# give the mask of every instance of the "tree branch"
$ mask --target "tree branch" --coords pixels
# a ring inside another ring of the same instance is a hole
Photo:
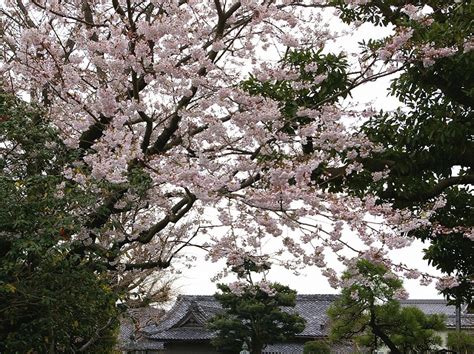
[[[441,180],[430,189],[422,193],[418,192],[415,194],[401,195],[396,192],[392,190],[388,190],[380,195],[384,199],[394,199],[395,203],[400,203],[403,205],[407,203],[418,202],[423,202],[435,197],[439,195],[446,189],[452,186],[457,185],[464,185],[469,184],[474,185],[474,175],[465,175],[461,176],[458,176],[446,178]]]
[[[106,324],[106,325],[96,330],[96,331],[93,336],[89,339],[90,340],[83,345],[83,346],[78,349],[78,352],[83,352],[85,351],[99,339],[100,339],[100,333],[111,326],[115,321],[115,319],[114,318],[110,318]]]

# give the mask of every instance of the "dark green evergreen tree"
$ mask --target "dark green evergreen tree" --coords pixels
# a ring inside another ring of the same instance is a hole
[[[303,331],[305,327],[305,320],[291,309],[296,305],[296,291],[278,283],[254,282],[251,277],[251,271],[260,269],[252,262],[247,260],[244,265],[238,269],[233,268],[240,275],[240,279],[246,278],[246,280],[227,285],[218,283],[218,288],[221,292],[214,295],[220,303],[224,311],[218,314],[209,321],[209,328],[216,331],[217,337],[211,342],[220,350],[234,353],[240,351],[244,342],[247,343],[252,354],[260,354],[265,347],[269,344],[291,340],[295,335]]]
[[[60,141],[56,131],[44,120],[41,111],[1,91],[0,96],[0,298],[0,353],[24,353],[31,352],[50,353],[63,352],[68,353],[81,351],[107,353],[113,350],[118,326],[116,302],[120,296],[110,287],[110,281],[92,253],[71,252],[70,235],[78,230],[82,216],[76,210],[78,206],[84,207],[93,202],[90,196],[75,185],[65,182],[61,173],[69,158],[67,150]]]
[[[304,347],[303,354],[330,354],[330,346],[324,341],[319,340],[315,341],[310,341],[305,343]]]
[[[445,329],[444,317],[439,315],[426,315],[416,307],[401,307],[397,297],[402,289],[402,281],[389,272],[385,266],[371,263],[365,260],[359,260],[354,267],[347,270],[343,276],[343,280],[346,284],[341,291],[341,295],[330,308],[328,312],[331,322],[331,330],[330,337],[332,341],[350,340],[354,339],[361,345],[376,349],[383,345],[387,346],[392,353],[406,353],[412,351],[429,351],[442,343],[441,338],[435,332]]]
[[[474,336],[470,333],[466,331],[461,331],[457,332],[449,332],[447,339],[447,344],[449,348],[456,351],[461,354],[466,354],[474,352]]]

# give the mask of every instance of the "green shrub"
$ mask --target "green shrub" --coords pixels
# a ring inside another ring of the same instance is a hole
[[[461,353],[474,353],[474,334],[463,331],[460,332],[452,332],[448,333],[447,344],[450,349],[455,350]]]
[[[305,343],[303,353],[306,354],[329,354],[330,352],[330,348],[328,344],[326,342],[322,341],[310,341]]]

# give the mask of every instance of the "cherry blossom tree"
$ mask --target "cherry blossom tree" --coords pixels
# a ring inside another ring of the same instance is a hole
[[[169,267],[185,247],[193,245],[207,249],[211,261],[226,258],[230,267],[242,264],[243,256],[261,251],[261,261],[290,254],[288,266],[317,265],[334,285],[338,284],[337,272],[329,266],[324,257],[327,252],[334,252],[342,263],[355,256],[382,259],[392,267],[385,250],[410,245],[405,233],[430,222],[426,214],[415,216],[408,210],[396,210],[371,195],[359,197],[326,188],[330,180],[361,171],[365,167],[358,161],[382,147],[371,142],[365,134],[350,129],[343,121],[373,114],[366,108],[348,108],[343,100],[354,88],[376,79],[404,70],[404,57],[400,56],[401,65],[387,65],[382,62],[389,55],[397,56],[408,42],[411,34],[409,29],[397,32],[387,40],[386,55],[351,63],[346,56],[324,52],[325,43],[339,37],[326,24],[326,8],[334,5],[332,1],[196,1],[64,0],[60,1],[19,0],[7,1],[3,11],[3,80],[6,88],[23,93],[44,106],[53,125],[60,130],[63,141],[77,152],[77,159],[63,171],[66,178],[96,195],[96,204],[85,212],[81,229],[70,238],[76,252],[94,252],[105,260],[109,269],[120,277],[135,271]],[[282,111],[281,102],[268,94],[252,91],[257,82],[282,84],[271,87],[277,92],[289,87],[309,92],[313,102],[298,101],[289,111]],[[313,53],[301,64],[292,63],[292,49],[306,50]],[[281,239],[281,247],[270,252],[263,248],[266,238]],[[208,242],[196,244],[196,239],[218,225],[221,231],[208,233]],[[356,240],[345,240],[341,237],[343,228],[353,230]],[[353,9],[367,1],[345,1]],[[256,80],[250,87],[240,83],[250,77]],[[451,51],[438,51],[430,57],[450,55]],[[281,53],[281,60],[269,60],[270,54]]]

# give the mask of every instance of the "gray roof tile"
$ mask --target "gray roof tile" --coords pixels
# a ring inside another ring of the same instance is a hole
[[[420,299],[410,299],[408,300],[404,300],[400,302],[402,306],[406,307],[407,306],[414,306],[420,309],[426,314],[444,314],[446,315],[455,314],[455,306],[447,305],[447,301],[440,299],[430,299],[426,300]]]
[[[205,328],[205,322],[222,310],[220,304],[213,296],[195,295],[180,295],[171,309],[164,315],[156,311],[143,312],[149,320],[139,322],[147,324],[140,329],[140,335],[135,337],[140,348],[147,345],[162,345],[167,341],[191,341],[208,340],[214,337],[214,333]],[[299,313],[306,321],[306,326],[303,332],[296,336],[302,338],[313,338],[326,336],[329,329],[328,323],[327,310],[333,301],[337,299],[337,295],[297,295],[297,300],[295,308],[287,308],[288,311]],[[455,311],[454,306],[447,306],[445,300],[429,300],[415,299],[402,301],[402,306],[415,306],[428,314],[445,314],[447,318],[447,327],[454,327]],[[463,326],[474,328],[474,315],[462,314]],[[122,330],[124,336],[129,338],[133,328],[124,324]],[[134,315],[140,315],[139,311]],[[294,345],[290,343],[282,345]],[[154,349],[150,346],[149,349]]]
[[[149,335],[153,335],[154,338],[160,338],[160,332],[167,336],[170,329],[176,326],[191,312],[199,322],[204,322],[209,319],[222,310],[220,305],[216,299],[212,296],[199,296],[185,295],[179,297],[175,305],[168,313],[159,324],[146,327],[145,332]],[[289,311],[299,313],[306,321],[306,326],[303,332],[297,335],[303,337],[317,337],[326,335],[327,329],[327,317],[326,312],[330,305],[338,297],[335,295],[298,295],[295,308],[288,308]],[[186,336],[190,331],[183,331],[183,336]],[[176,335],[177,331],[173,331],[173,335]]]
[[[201,340],[211,340],[214,336],[213,332],[210,331],[205,328],[201,327],[181,327],[179,328],[173,328],[156,333],[149,336],[150,339],[165,341],[166,340],[173,340],[180,341],[184,340],[188,341]]]

